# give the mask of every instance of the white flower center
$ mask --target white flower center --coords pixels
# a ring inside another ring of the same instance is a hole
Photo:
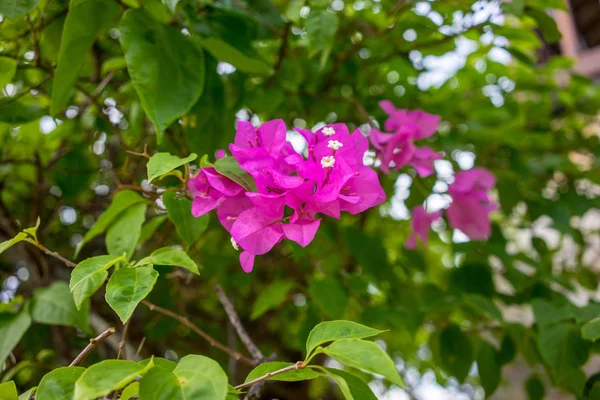
[[[326,156],[321,159],[321,164],[323,168],[333,167],[335,163],[335,159],[334,156]]]
[[[322,129],[322,133],[327,136],[331,136],[335,134],[336,133],[334,129],[331,127],[325,127]]]
[[[328,141],[328,145],[327,147],[334,150],[338,150],[339,148],[343,147],[343,144],[340,142],[336,140],[330,140]]]
[[[232,236],[230,239],[232,245],[235,250],[239,250],[239,246],[236,241]]]

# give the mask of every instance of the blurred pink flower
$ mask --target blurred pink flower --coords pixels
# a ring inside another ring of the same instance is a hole
[[[460,172],[455,175],[455,180],[449,187],[448,192],[452,197],[452,204],[447,210],[447,215],[450,226],[461,231],[471,239],[476,240],[484,239],[490,236],[491,232],[491,226],[489,218],[489,213],[499,208],[490,198],[488,192],[495,184],[495,177],[491,172],[483,168],[474,168],[470,170]]]
[[[414,207],[411,213],[412,220],[411,221],[413,231],[406,242],[405,247],[409,249],[415,249],[417,245],[417,237],[421,240],[422,244],[426,247],[428,243],[428,235],[432,222],[441,217],[441,211],[439,211],[427,214],[423,206],[419,205],[419,206]]]

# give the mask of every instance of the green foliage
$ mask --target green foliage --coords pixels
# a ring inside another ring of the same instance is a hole
[[[106,301],[119,316],[123,323],[127,322],[133,313],[136,307],[150,292],[154,286],[158,277],[158,272],[153,269],[152,265],[147,265],[135,268],[122,268],[113,273],[106,287]]]
[[[391,382],[401,387],[404,386],[403,380],[397,371],[395,365],[389,357],[377,344],[357,339],[343,339],[334,342],[328,347],[317,349],[317,352],[323,353],[334,358],[344,364],[351,367],[368,371],[383,376]]]
[[[18,399],[18,395],[16,387],[14,381],[9,381],[4,383],[0,384],[0,399],[3,400],[16,400]]]
[[[322,375],[313,370],[308,368],[304,368],[302,369],[294,369],[268,378],[268,380],[286,381],[290,382],[308,380],[318,378]],[[244,382],[249,382],[268,374],[286,367],[293,366],[293,363],[274,361],[260,364],[249,373]]]
[[[294,286],[293,282],[287,281],[276,281],[271,284],[264,292],[260,293],[255,302],[252,310],[251,319],[254,320],[260,317],[265,313],[283,303],[289,292]]]
[[[306,343],[306,348],[307,356],[311,354],[311,352],[319,346],[329,342],[344,339],[360,339],[378,335],[383,332],[351,321],[338,320],[340,321],[331,321],[323,322],[317,325],[311,330]]]
[[[58,368],[45,375],[42,379],[36,391],[36,399],[43,400],[59,400],[67,398],[72,398],[75,388],[75,383],[84,372],[85,368],[74,366],[72,367],[66,367]]]
[[[144,374],[154,366],[152,362],[145,366],[139,364],[131,361],[123,360],[107,360],[91,366],[84,371],[75,382],[74,396],[73,400],[83,400],[92,399],[105,396],[115,390],[123,388],[137,377]]]
[[[257,386],[238,386],[254,379],[273,380],[261,388],[263,398],[280,398],[282,393],[304,398],[375,399],[368,385],[383,374],[383,390],[402,383],[396,365],[416,376],[432,370],[436,383],[500,398],[521,394],[541,400],[559,391],[583,400],[597,398],[600,384],[587,365],[598,353],[600,305],[593,301],[598,284],[596,229],[600,161],[597,118],[600,94],[593,77],[580,76],[577,62],[542,48],[561,39],[552,8],[566,10],[564,0],[519,0],[484,3],[466,0],[427,2],[294,0],[290,1],[130,0],[0,0],[0,299],[0,396],[25,400],[38,384],[37,398],[93,398],[236,399]],[[386,98],[400,108],[421,109],[441,116],[439,131],[425,141],[414,143],[445,155],[433,176],[422,180],[409,165],[379,177],[388,201],[362,214],[323,219],[315,240],[305,249],[286,240],[258,259],[251,275],[239,271],[238,255],[216,215],[193,218],[188,182],[200,167],[210,166],[252,192],[256,183],[230,155],[210,163],[216,151],[233,142],[237,118],[256,122],[283,119],[296,146],[302,146],[292,128],[343,122],[368,134],[371,124],[384,128],[386,115],[377,104]],[[492,195],[501,205],[492,215],[492,234],[486,241],[465,241],[442,220],[429,235],[429,247],[403,248],[412,227],[404,206],[445,207],[452,174],[472,166],[488,168],[498,179]],[[241,343],[232,355],[223,352],[232,341],[225,314],[213,291],[216,284],[222,284],[250,337],[269,361],[258,363]],[[99,331],[115,325],[119,334],[95,344],[80,367],[66,367]],[[130,320],[121,360],[116,360],[122,323]],[[527,380],[521,388],[508,379],[517,367]],[[344,370],[324,367],[328,355],[343,363]]]
[[[147,164],[147,173],[149,182],[172,171],[177,168],[196,159],[197,155],[193,153],[189,156],[183,159],[172,155],[168,153],[157,153],[150,158]]]
[[[132,82],[139,96],[142,106],[155,127],[158,143],[162,138],[163,132],[178,118],[187,112],[202,94],[204,83],[204,58],[202,50],[192,41],[174,28],[158,24],[147,11],[140,9],[131,9],[126,12],[120,25],[120,37]],[[164,55],[156,58],[157,54]]]
[[[105,32],[107,28],[113,25],[119,14],[119,6],[112,0],[74,0],[70,2],[69,9],[62,33],[61,44],[57,67],[52,86],[52,93],[51,114],[55,115],[67,105],[76,82],[84,65],[86,54],[92,47],[98,35]]]
[[[178,234],[187,246],[190,246],[200,239],[203,233],[208,227],[209,216],[208,214],[196,219],[190,219],[192,204],[191,206],[191,201],[185,198],[180,198],[178,199],[174,193],[165,193],[163,196],[163,201],[167,210],[169,218],[176,228]]]
[[[162,248],[155,251],[149,256],[144,258],[137,263],[137,265],[147,265],[151,264],[155,265],[176,266],[180,266],[199,276],[199,269],[196,263],[183,251],[171,248]]]

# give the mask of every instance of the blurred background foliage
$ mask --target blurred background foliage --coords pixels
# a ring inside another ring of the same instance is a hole
[[[561,38],[549,10],[564,9],[563,0],[468,1],[274,0],[71,0],[19,0],[0,4],[0,242],[42,219],[37,238],[48,248],[76,261],[106,253],[105,236],[94,236],[75,259],[74,251],[119,190],[134,190],[151,200],[134,257],[142,258],[161,246],[178,245],[202,266],[201,276],[159,267],[160,277],[148,300],[184,315],[230,346],[240,348],[213,291],[218,282],[228,291],[250,334],[266,354],[275,353],[278,360],[299,361],[309,329],[323,320],[344,318],[388,331],[379,342],[396,361],[409,387],[400,390],[365,374],[377,394],[385,399],[482,398],[600,398],[600,365],[596,340],[600,335],[598,284],[600,240],[599,90],[591,80],[572,71],[573,61],[559,55],[539,63],[539,50]],[[252,274],[242,273],[228,236],[215,218],[192,219],[184,200],[162,190],[181,186],[173,176],[148,184],[145,158],[131,153],[164,151],[179,156],[213,154],[233,140],[236,118],[259,122],[282,117],[290,129],[340,121],[368,132],[370,119],[382,125],[385,115],[376,103],[388,98],[398,107],[425,110],[443,117],[438,132],[427,144],[447,157],[436,164],[437,175],[422,181],[409,169],[380,176],[389,198],[385,204],[360,216],[343,216],[341,221],[326,219],[312,244],[305,249],[287,241],[259,260]],[[70,269],[25,242],[0,255],[0,348],[11,352],[0,373],[2,381],[14,379],[22,390],[34,386],[47,371],[72,359],[87,342],[88,333],[121,324],[100,293],[93,296],[90,310],[48,321],[39,318],[29,327],[14,310],[39,295],[52,282],[69,280]],[[403,249],[410,230],[409,209],[426,201],[433,209],[447,205],[446,191],[455,172],[476,165],[490,169],[498,178],[496,194],[502,209],[493,214],[493,233],[487,242],[470,242],[441,222],[435,225],[428,249]],[[176,359],[190,353],[205,354],[221,362],[235,383],[249,372],[195,336],[189,329],[140,305],[134,314],[128,337],[132,355],[145,337],[140,353]],[[299,399],[340,397],[326,380],[266,385],[262,398]],[[114,357],[117,342],[110,342],[91,358]]]

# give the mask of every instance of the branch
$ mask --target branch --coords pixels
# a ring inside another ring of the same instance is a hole
[[[235,389],[238,390],[246,388],[258,383],[262,382],[274,376],[287,372],[294,370],[298,370],[304,368],[305,368],[305,364],[301,361],[299,361],[294,364],[283,368],[279,370],[273,371],[266,374],[251,381],[235,386]]]
[[[91,352],[95,347],[95,346],[116,332],[115,328],[111,327],[106,330],[99,335],[95,338],[91,339],[90,342],[82,351],[73,361],[69,366],[76,366],[80,364]]]
[[[216,285],[215,289],[218,297],[226,312],[231,323],[235,329],[238,335],[256,362],[260,362],[264,360],[264,356],[249,336],[233,306],[233,305],[225,293],[220,285]]]
[[[77,264],[67,259],[59,254],[55,252],[53,252],[46,248],[45,246],[38,242],[31,241],[30,243],[32,243],[46,254],[59,260],[69,267],[74,268],[78,265]]]
[[[146,300],[142,300],[142,303],[147,306],[150,310],[155,311],[178,321],[192,330],[208,342],[212,346],[217,348],[225,352],[237,360],[241,361],[250,366],[255,366],[256,362],[246,357],[238,352],[232,350],[220,342],[218,341],[194,324],[186,317],[181,316],[171,311],[156,305]]]
[[[123,359],[127,359],[125,348],[126,339],[129,328],[130,323],[131,321],[131,317],[124,325],[122,333],[120,342],[119,343],[119,347],[118,352],[117,359],[120,359],[122,354],[123,358]]]

